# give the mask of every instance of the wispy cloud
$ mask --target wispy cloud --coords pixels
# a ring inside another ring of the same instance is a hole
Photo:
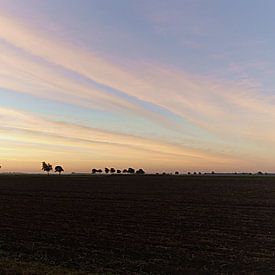
[[[52,158],[59,154],[59,159],[67,159],[63,156],[72,156],[77,152],[78,158],[87,159],[87,155],[90,162],[85,165],[89,165],[91,161],[97,159],[102,166],[106,161],[105,156],[109,162],[119,165],[127,164],[132,165],[139,163],[149,166],[152,161],[171,167],[171,163],[186,164],[194,161],[194,166],[199,166],[206,161],[209,163],[219,163],[223,165],[234,162],[234,157],[223,154],[217,154],[201,150],[190,149],[178,144],[173,144],[159,140],[146,138],[130,135],[124,135],[120,134],[63,122],[56,122],[24,112],[10,109],[0,108],[0,118],[2,122],[0,128],[1,135],[0,142],[1,146],[13,143],[21,144],[16,152],[17,157],[23,153],[23,156],[29,158],[31,156],[38,160],[43,156],[50,156],[50,152],[55,152]]]
[[[250,154],[255,156],[259,152],[255,146],[259,142],[264,142],[267,149],[275,138],[275,131],[269,126],[275,123],[274,98],[269,96],[264,96],[256,89],[248,85],[234,84],[192,74],[163,64],[147,61],[112,60],[102,55],[77,47],[70,43],[26,25],[20,23],[2,14],[0,18],[0,39],[5,42],[0,44],[0,87],[68,103],[105,110],[124,111],[152,119],[159,123],[174,124],[172,120],[150,108],[145,108],[140,102],[151,104],[179,117],[218,139],[224,139],[228,147],[234,147],[234,144],[250,144]],[[200,163],[195,165],[201,167],[209,161],[213,163],[238,163],[236,156],[232,157],[215,152],[210,154],[206,147],[198,150],[189,143],[189,148],[153,140],[122,135],[115,133],[107,133],[74,125],[46,121],[25,114],[2,109],[1,116],[7,116],[1,126],[1,130],[6,139],[15,141],[35,142],[37,136],[45,143],[54,143],[93,149],[96,142],[96,149],[101,156],[106,155],[111,159],[110,152],[113,152],[113,158],[118,155],[121,149],[127,147],[123,152],[125,156],[130,154],[141,159],[145,156],[151,159],[169,158],[173,163]],[[193,134],[202,140],[206,137],[194,128]],[[245,145],[239,155],[239,159],[243,158],[247,153]],[[106,92],[101,86],[118,92]],[[41,139],[42,134],[45,138]]]

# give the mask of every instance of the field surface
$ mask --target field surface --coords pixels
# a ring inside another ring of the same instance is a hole
[[[0,274],[68,274],[106,273],[115,274],[187,274],[254,273],[275,273],[275,178],[264,176],[233,177],[211,176],[51,176],[7,176],[1,175],[0,183]]]

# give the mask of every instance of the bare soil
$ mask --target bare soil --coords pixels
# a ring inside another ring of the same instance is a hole
[[[23,263],[25,271],[29,270],[26,265],[40,264],[60,273],[60,267],[64,268],[64,274],[70,272],[124,274],[209,274],[232,273],[275,273],[275,178],[266,176],[149,176],[59,176],[33,175],[7,176],[1,175],[0,182],[0,271],[8,273],[14,267],[6,262]]]

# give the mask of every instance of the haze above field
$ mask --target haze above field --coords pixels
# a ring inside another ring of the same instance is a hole
[[[147,172],[169,170],[190,171],[273,171],[275,160],[274,148],[275,132],[274,50],[275,1],[209,1],[189,0],[153,1],[61,0],[38,1],[0,0],[0,162],[3,171],[38,172],[42,161],[63,165],[66,171],[89,171],[94,167],[112,166],[118,168],[143,167]]]

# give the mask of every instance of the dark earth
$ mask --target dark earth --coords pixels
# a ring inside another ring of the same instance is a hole
[[[81,176],[11,175],[1,175],[0,180],[0,274],[36,274],[43,268],[43,273],[54,274],[102,273],[117,274],[205,274],[238,273],[275,273],[275,177],[267,176],[178,176],[161,175],[157,176]]]

